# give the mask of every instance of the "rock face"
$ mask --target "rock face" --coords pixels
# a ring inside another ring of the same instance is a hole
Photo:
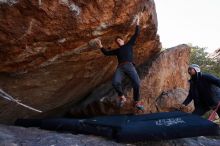
[[[216,50],[211,54],[210,55],[209,57],[218,62],[220,62],[220,48]]]
[[[46,1],[40,0],[0,0],[0,88],[10,94],[14,97],[19,99],[24,103],[44,111],[46,116],[49,112],[59,114],[57,108],[67,109],[74,103],[76,103],[91,92],[97,86],[111,78],[117,63],[115,57],[105,57],[94,44],[94,39],[98,38],[101,39],[105,47],[117,47],[113,42],[116,35],[123,35],[126,41],[134,32],[135,27],[133,23],[136,15],[142,12],[141,29],[141,33],[134,48],[135,62],[138,66],[149,61],[152,57],[160,51],[160,42],[157,33],[157,18],[155,8],[154,0],[131,0],[133,1],[123,0],[119,1],[111,0],[106,1],[102,0],[82,0],[78,1],[68,0],[50,0]],[[17,118],[38,116],[42,116],[0,98],[0,122],[5,123],[12,122]]]
[[[163,111],[168,111],[174,108],[179,104],[183,102],[187,95],[188,83],[188,75],[187,71],[190,53],[190,48],[185,45],[179,45],[179,46],[166,50],[162,52],[152,60],[151,64],[145,65],[139,68],[139,72],[141,77],[141,98],[144,103],[145,107],[145,112],[148,113]],[[74,115],[91,115],[110,114],[125,113],[129,113],[133,112],[132,99],[132,91],[129,84],[125,83],[125,90],[127,94],[129,100],[127,104],[122,108],[117,108],[115,102],[117,96],[111,86],[111,82],[103,85],[92,93],[86,100],[79,104],[74,107],[71,112]],[[170,92],[166,97],[165,94],[167,92]],[[171,92],[170,91],[170,90],[175,90]],[[162,100],[166,99],[166,101]]]
[[[156,102],[156,106],[159,112],[168,112],[173,110],[177,110],[179,105],[179,104],[183,103],[183,102],[186,98],[188,94],[188,90],[181,88],[175,88],[177,89],[168,90],[170,91],[162,92],[162,94],[157,98]],[[182,110],[185,112],[192,112],[194,108],[193,102],[191,102],[187,107]]]
[[[119,146],[128,145],[133,146],[137,145],[156,146],[189,146],[202,146],[206,145],[213,146],[219,146],[220,140],[219,138],[210,138],[202,137],[192,138],[188,138],[173,140],[161,141],[157,141],[151,142],[151,141],[139,143],[137,144],[123,144],[117,143],[114,141],[100,137],[89,135],[76,135],[68,133],[59,133],[42,130],[35,128],[23,128],[19,127],[7,126],[0,125],[0,145],[11,146],[18,146],[22,145],[35,146],[46,146],[50,145],[50,146],[54,145],[59,146],[68,146],[72,145],[85,146],[83,145],[92,146],[104,146],[102,145],[109,146]]]

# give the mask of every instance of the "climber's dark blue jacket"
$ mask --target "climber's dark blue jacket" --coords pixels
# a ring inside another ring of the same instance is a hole
[[[140,32],[140,29],[138,25],[137,24],[136,29],[134,34],[128,42],[124,45],[116,49],[109,51],[104,48],[101,48],[101,52],[102,51],[104,55],[109,56],[117,56],[118,62],[118,64],[125,62],[133,62],[133,51],[132,47],[135,43],[137,37]]]

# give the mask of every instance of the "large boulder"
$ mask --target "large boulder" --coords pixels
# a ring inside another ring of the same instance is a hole
[[[144,104],[146,113],[158,112],[174,110],[178,105],[182,103],[187,96],[188,88],[188,75],[187,70],[189,62],[190,51],[190,47],[186,45],[181,45],[165,50],[158,54],[153,60],[139,68],[139,72],[141,79],[141,97]],[[90,115],[113,114],[122,113],[126,114],[134,112],[133,106],[131,85],[125,79],[125,92],[127,93],[128,101],[126,105],[122,108],[117,108],[117,96],[111,85],[111,81],[102,85],[98,88],[79,104],[72,108],[71,114],[75,116]],[[166,92],[173,93],[164,98]],[[176,90],[174,93],[170,92],[170,90]],[[165,99],[167,101],[162,101]],[[192,108],[192,104],[190,107]]]
[[[154,0],[131,0],[133,1],[123,0],[118,1],[112,0],[105,1],[103,0],[82,0],[78,1],[68,0],[50,0],[46,1],[34,0],[0,0],[0,88],[14,97],[19,99],[24,103],[44,111],[43,117],[52,114],[61,114],[73,104],[78,102],[92,91],[98,86],[111,78],[116,67],[117,63],[115,57],[105,57],[94,44],[94,40],[98,38],[101,39],[105,47],[116,47],[114,41],[115,35],[123,35],[126,41],[134,32],[135,27],[134,22],[136,15],[142,13],[141,24],[141,33],[134,48],[135,60],[136,65],[140,65],[148,61],[159,52],[161,47],[157,31],[157,19]],[[7,101],[0,99],[0,122],[3,123],[13,122],[16,118],[39,116],[39,114]]]
[[[186,98],[188,94],[188,89],[179,88],[175,88],[167,91],[162,92],[162,94],[158,97],[156,101],[156,105],[158,112],[167,112],[177,110],[179,110],[180,104],[184,103],[183,102]],[[181,109],[182,110],[185,112],[192,112],[194,110],[194,106],[192,101],[189,105]]]

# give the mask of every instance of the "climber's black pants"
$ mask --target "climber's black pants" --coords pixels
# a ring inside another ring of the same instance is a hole
[[[118,94],[118,96],[120,96],[124,95],[122,87],[122,81],[126,74],[130,79],[131,79],[133,88],[133,97],[134,101],[139,101],[140,97],[140,82],[139,75],[138,75],[136,70],[133,64],[131,63],[125,63],[127,64],[119,65],[117,68],[114,75],[112,82],[112,84]]]

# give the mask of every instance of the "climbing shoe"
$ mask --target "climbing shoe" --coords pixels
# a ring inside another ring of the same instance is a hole
[[[142,102],[138,101],[136,101],[135,104],[135,108],[136,110],[144,112],[144,106]]]

